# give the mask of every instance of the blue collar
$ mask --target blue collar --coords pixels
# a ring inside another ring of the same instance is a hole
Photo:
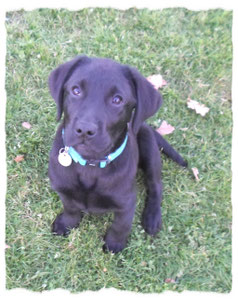
[[[126,136],[122,144],[117,150],[112,153],[111,153],[102,160],[87,160],[82,157],[73,147],[68,147],[67,150],[69,151],[67,151],[70,156],[74,161],[76,163],[78,163],[83,166],[89,165],[92,166],[96,166],[102,168],[104,168],[111,162],[121,155],[125,148],[128,140],[128,134],[126,134]],[[62,134],[63,140],[64,142],[64,129],[62,129]]]

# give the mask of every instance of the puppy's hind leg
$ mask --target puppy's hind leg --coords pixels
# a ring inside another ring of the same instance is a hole
[[[143,170],[145,174],[145,179],[147,187],[147,197],[145,206],[142,217],[142,223],[143,227],[148,234],[154,235],[161,229],[162,225],[161,209],[162,193],[161,166],[161,162],[160,153],[152,128],[145,124],[141,127],[137,137],[138,141],[140,158],[140,166]]]

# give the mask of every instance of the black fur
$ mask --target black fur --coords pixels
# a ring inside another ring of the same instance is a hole
[[[144,122],[149,117],[153,115],[162,104],[162,98],[159,92],[135,69],[108,59],[81,56],[60,66],[52,72],[49,78],[50,93],[56,102],[59,120],[64,112],[64,118],[57,132],[50,155],[49,172],[52,188],[57,192],[63,203],[64,211],[57,217],[52,226],[52,231],[59,235],[65,235],[73,228],[79,225],[83,212],[99,213],[114,211],[114,220],[105,236],[104,250],[109,250],[116,253],[125,247],[130,232],[136,204],[136,190],[135,181],[137,169],[139,164],[145,172],[148,191],[146,203],[142,218],[143,226],[147,233],[154,235],[162,226],[161,211],[162,190],[160,149],[182,166],[186,166],[186,162],[182,158],[168,143],[165,139]],[[128,132],[128,141],[125,149],[121,155],[104,168],[89,166],[83,166],[74,162],[68,167],[61,166],[58,161],[59,150],[65,145],[74,147],[85,159],[99,160],[117,149],[122,143],[125,137]],[[64,143],[62,136],[62,128],[64,128]]]

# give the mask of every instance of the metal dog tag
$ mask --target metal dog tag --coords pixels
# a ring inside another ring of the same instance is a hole
[[[64,148],[62,148],[59,150],[58,161],[62,166],[66,167],[70,166],[72,162],[72,158],[71,157],[68,153],[68,149],[70,148],[66,147]]]

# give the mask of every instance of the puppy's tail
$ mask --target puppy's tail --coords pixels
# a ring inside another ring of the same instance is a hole
[[[170,158],[181,166],[186,167],[188,166],[188,164],[176,150],[163,138],[163,136],[153,129],[153,132],[155,136],[156,140],[157,143],[160,149],[166,156],[170,157]]]

